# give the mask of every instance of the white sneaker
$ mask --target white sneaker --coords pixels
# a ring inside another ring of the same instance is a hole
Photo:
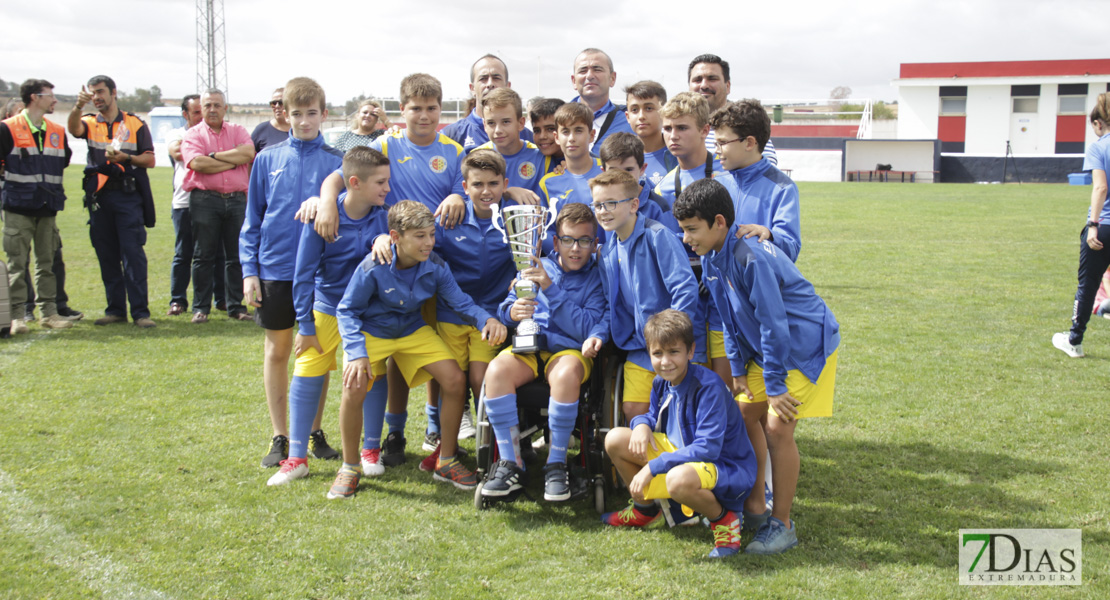
[[[294,465],[291,459],[282,460],[280,470],[268,480],[267,485],[272,486],[284,485],[296,479],[308,477],[309,471],[306,462],[299,462],[299,464]]]
[[[361,452],[361,465],[364,476],[379,476],[385,473],[385,468],[380,459],[381,448],[375,448],[373,449],[363,449]]]
[[[458,439],[465,439],[474,438],[476,434],[476,430],[472,416],[469,410],[464,410],[461,418]]]
[[[74,322],[64,318],[59,315],[55,314],[43,318],[40,322],[40,326],[47,329],[65,329],[74,327]]]
[[[12,319],[10,327],[10,333],[13,335],[21,334],[25,334],[29,333],[29,329],[24,321],[20,319]]]
[[[1081,358],[1085,356],[1084,352],[1081,345],[1072,345],[1069,340],[1069,333],[1057,333],[1053,335],[1052,341],[1055,347],[1065,353],[1069,356],[1075,358]]]

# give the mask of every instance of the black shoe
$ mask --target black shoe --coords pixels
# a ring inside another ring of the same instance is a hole
[[[68,320],[76,321],[82,319],[84,315],[79,311],[73,309],[67,306],[57,306],[57,314],[62,317]]]
[[[224,312],[227,310],[227,306],[225,301],[221,300],[222,301],[217,301],[215,304],[215,310],[220,312]]]
[[[390,432],[382,443],[381,462],[385,467],[395,467],[403,464],[406,460],[405,454],[406,440],[400,432]]]
[[[330,460],[334,460],[340,458],[340,453],[330,446],[327,441],[324,433],[321,428],[310,433],[308,449],[317,459]]]
[[[272,438],[270,448],[268,454],[261,460],[261,466],[265,468],[275,468],[279,466],[282,461],[288,458],[289,439],[283,435],[277,435]]]
[[[483,497],[502,497],[507,496],[523,488],[526,477],[525,472],[515,462],[500,460],[495,465],[492,476],[483,485],[481,493]]]
[[[570,478],[566,463],[549,463],[544,468],[544,499],[548,501],[563,501],[568,500],[571,496]]]

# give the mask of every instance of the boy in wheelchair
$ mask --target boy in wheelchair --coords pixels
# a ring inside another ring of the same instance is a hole
[[[583,356],[580,349],[590,330],[607,318],[608,312],[599,271],[594,256],[598,222],[589,207],[580,203],[568,203],[558,214],[555,223],[555,252],[542,259],[537,258],[533,267],[520,273],[520,277],[537,283],[539,291],[535,299],[518,298],[513,290],[501,304],[497,314],[503,323],[517,323],[530,316],[540,327],[544,335],[539,353],[515,354],[507,347],[490,364],[485,379],[485,410],[494,433],[500,458],[480,491],[484,498],[500,498],[513,495],[523,488],[526,476],[520,448],[520,432],[516,392],[522,386],[544,375],[551,391],[548,407],[548,426],[550,430],[550,450],[544,472],[544,500],[563,501],[571,497],[570,477],[566,461],[567,448],[577,419],[580,387],[591,376],[592,360]]]

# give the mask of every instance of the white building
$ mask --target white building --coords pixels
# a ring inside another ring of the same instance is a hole
[[[941,143],[941,182],[1000,181],[1006,167],[1012,177],[1015,163],[1023,181],[1065,182],[1067,173],[1080,170],[1085,146],[1096,139],[1087,120],[1098,94],[1110,91],[1110,59],[1073,60],[902,64],[899,78],[893,82],[899,93],[898,138],[904,140],[940,139]],[[1015,160],[1004,166],[1008,143]]]

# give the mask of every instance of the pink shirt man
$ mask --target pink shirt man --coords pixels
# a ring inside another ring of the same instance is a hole
[[[191,167],[193,159],[216,152],[231,151],[244,144],[254,145],[245,127],[233,123],[223,122],[218,133],[205,120],[187,130],[181,144],[182,161]],[[221,193],[246,192],[249,182],[249,162],[221,172],[208,174],[197,172],[191,168],[187,169],[183,186],[186,191],[200,189]]]

